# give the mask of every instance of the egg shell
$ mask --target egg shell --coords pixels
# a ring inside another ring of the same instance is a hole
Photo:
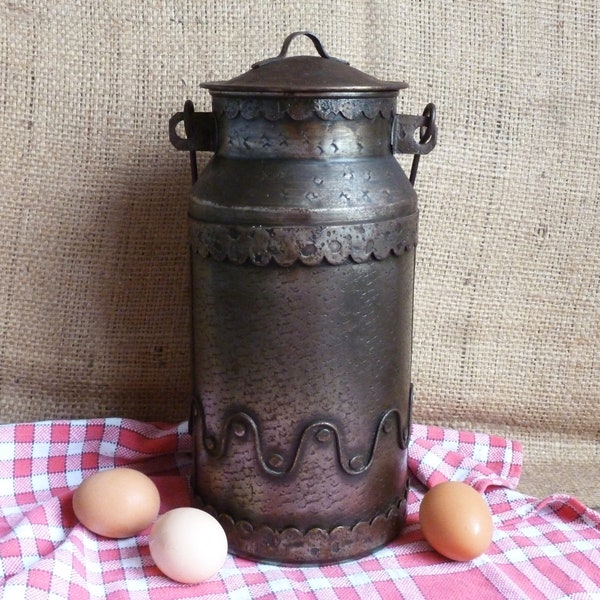
[[[427,542],[437,551],[446,557],[456,561],[468,561],[480,556],[489,548],[493,537],[493,522],[490,510],[483,496],[470,486],[462,482],[451,481],[437,484],[428,491],[422,499],[419,511],[419,517],[422,533]]]
[[[190,584],[203,582],[214,576],[224,564],[228,549],[227,539],[224,530],[217,520],[205,511],[190,507],[181,507],[170,510],[159,517],[152,527],[149,538],[150,553],[157,567],[167,576],[177,582]]]
[[[160,508],[160,496],[157,487],[149,477],[139,471],[129,468],[116,468],[97,472],[86,478],[74,492],[72,503],[75,515],[86,528],[99,535],[111,538],[124,538],[136,535],[152,524],[158,515]]]

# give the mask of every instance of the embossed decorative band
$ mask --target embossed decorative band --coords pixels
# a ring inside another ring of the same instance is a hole
[[[241,98],[213,95],[213,112],[217,115],[222,115],[229,119],[240,117],[247,120],[251,120],[262,117],[270,121],[275,121],[287,116],[294,120],[304,120],[314,116],[324,120],[332,120],[340,116],[348,120],[354,120],[363,118],[372,119],[377,117],[390,118],[395,114],[396,96],[390,97],[360,98],[308,98],[304,99],[296,97],[292,98]]]
[[[200,496],[195,495],[193,501],[195,506],[208,512],[218,519],[226,533],[231,551],[238,555],[270,561],[281,562],[281,557],[285,557],[285,562],[294,563],[305,563],[317,562],[321,564],[351,558],[356,558],[388,543],[398,535],[399,529],[404,522],[408,489],[407,485],[404,496],[386,510],[368,521],[361,521],[352,525],[341,525],[329,530],[317,527],[304,532],[294,527],[278,530],[264,524],[256,526],[246,520],[235,520],[231,515],[220,513],[213,507],[204,503]]]
[[[212,435],[207,432],[200,405],[195,403],[196,418],[200,417],[202,429],[201,443],[209,456],[214,459],[219,459],[225,456],[229,447],[236,438],[241,439],[251,435],[258,463],[264,472],[272,476],[284,476],[292,473],[297,469],[305,447],[310,443],[320,445],[331,444],[341,468],[347,475],[358,475],[367,471],[374,462],[377,448],[382,437],[393,434],[394,428],[398,446],[403,449],[407,447],[410,423],[404,420],[400,411],[395,408],[389,409],[381,415],[375,429],[375,433],[370,449],[351,456],[343,450],[339,429],[334,423],[324,420],[315,421],[307,425],[302,432],[295,448],[288,457],[263,449],[259,426],[249,414],[241,411],[229,416],[218,435]]]
[[[417,242],[417,213],[398,219],[361,224],[308,227],[294,226],[275,226],[271,227],[216,224],[192,220],[190,226],[190,241],[193,252],[202,257],[209,257],[219,261],[227,260],[238,265],[248,262],[257,266],[265,266],[272,262],[283,267],[291,266],[298,261],[307,266],[315,266],[324,261],[332,265],[342,264],[350,259],[359,264],[372,259],[383,260],[391,254],[399,255],[415,246]]]

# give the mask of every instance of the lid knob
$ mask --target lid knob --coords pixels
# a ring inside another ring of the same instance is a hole
[[[309,31],[299,31],[289,34],[284,41],[279,55],[257,62],[245,73],[226,81],[203,82],[202,87],[217,95],[230,95],[288,97],[292,96],[296,99],[303,97],[313,98],[334,97],[344,98],[365,96],[397,96],[398,91],[407,87],[405,82],[383,81],[367,74],[349,65],[347,61],[332,57],[327,52],[317,35]],[[311,40],[317,52],[310,55],[287,56],[290,45],[298,36],[306,36]]]
[[[286,56],[292,41],[297,37],[303,35],[308,37],[313,43],[315,48],[321,57],[346,64],[350,64],[348,62],[331,56],[328,53],[325,49],[322,43],[316,34],[310,31],[297,31],[299,32],[294,32],[287,36],[283,43],[281,50],[278,56],[269,58],[255,63],[252,66],[253,69],[258,68],[262,66],[285,58]]]

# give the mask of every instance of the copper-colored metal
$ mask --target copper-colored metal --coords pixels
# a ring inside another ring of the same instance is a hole
[[[203,84],[212,94],[212,113],[196,113],[191,102],[170,121],[170,137],[176,148],[192,153],[193,189],[189,212],[193,283],[194,396],[190,425],[194,438],[194,471],[191,479],[195,504],[215,514],[226,529],[232,553],[266,561],[309,564],[334,562],[364,555],[394,539],[403,527],[408,487],[406,453],[410,429],[413,286],[418,213],[416,193],[392,154],[399,152],[422,155],[436,144],[435,108],[429,104],[422,116],[396,115],[396,98],[405,83],[380,81],[330,57],[314,33],[298,31],[287,38],[279,56],[255,64],[250,71],[230,81]],[[309,35],[319,55],[286,57],[289,44],[299,34]],[[194,152],[205,150],[215,152],[205,169],[197,176]],[[187,137],[179,136],[176,128],[183,120]]]

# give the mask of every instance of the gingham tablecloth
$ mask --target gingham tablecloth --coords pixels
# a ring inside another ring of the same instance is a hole
[[[509,598],[514,599],[600,598],[600,515],[569,496],[556,495],[540,500],[515,491],[521,471],[522,453],[520,443],[494,436],[415,425],[408,454],[412,485],[408,507],[408,527],[395,542],[365,558],[332,566],[299,568],[267,565],[229,556],[222,570],[210,581],[196,585],[178,585],[162,575],[153,563],[148,550],[148,529],[136,537],[120,540],[103,539],[84,529],[75,519],[71,505],[72,493],[86,475],[99,469],[128,465],[151,475],[162,495],[161,512],[189,503],[188,476],[191,465],[191,443],[185,425],[151,424],[121,419],[40,422],[0,426],[0,596],[6,599],[180,599],[191,598],[240,600],[245,599],[419,599],[424,598],[465,599]],[[422,538],[418,523],[418,505],[427,487],[448,479],[464,480],[483,493],[493,513],[496,530],[490,551],[472,562],[461,563],[449,561],[434,552]]]

